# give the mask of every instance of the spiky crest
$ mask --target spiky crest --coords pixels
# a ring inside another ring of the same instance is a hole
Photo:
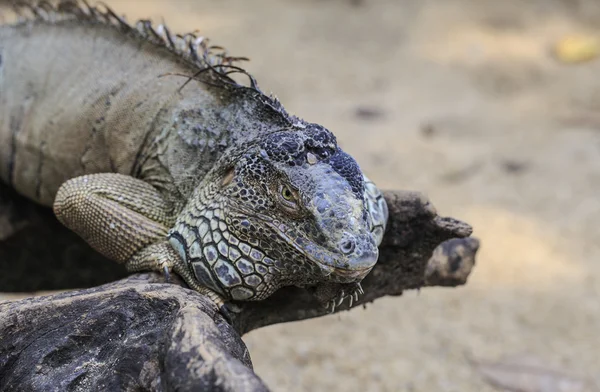
[[[119,16],[109,7],[103,3],[99,3],[95,6],[90,5],[87,0],[30,1],[18,0],[9,0],[8,4],[19,18],[17,23],[25,23],[36,22],[53,23],[72,20],[92,24],[99,24],[117,29],[135,39],[140,39],[166,49],[179,59],[184,61],[196,70],[194,74],[188,75],[174,73],[160,76],[180,76],[187,79],[180,88],[184,88],[192,79],[211,86],[241,93],[243,89],[245,98],[249,98],[259,102],[283,117],[290,124],[296,123],[297,119],[287,113],[281,104],[275,97],[264,94],[260,89],[254,77],[238,65],[243,61],[248,61],[248,57],[238,57],[229,55],[223,47],[209,44],[209,38],[197,35],[197,31],[184,34],[174,34],[167,26],[162,24],[155,26],[150,20],[144,19],[139,20],[134,24],[129,24],[124,16]],[[245,75],[249,81],[249,85],[238,84],[231,76],[236,74]],[[0,9],[7,6],[0,1]]]

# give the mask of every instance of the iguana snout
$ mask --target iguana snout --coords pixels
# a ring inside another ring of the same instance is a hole
[[[317,263],[328,276],[328,280],[345,283],[358,281],[364,277],[376,263],[378,255],[377,243],[370,230],[369,217],[364,197],[364,178],[359,170],[351,174],[357,176],[348,178],[334,169],[331,162],[337,159],[344,159],[347,165],[356,164],[347,154],[338,149],[331,158],[313,164],[305,168],[303,173],[298,170],[289,170],[292,182],[300,191],[307,214],[306,222],[298,222],[298,237],[302,239],[301,246],[303,251],[311,261]],[[351,185],[352,181],[357,181],[358,192],[354,191]]]

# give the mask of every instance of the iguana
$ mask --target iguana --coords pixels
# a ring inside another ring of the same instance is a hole
[[[52,206],[58,219],[106,257],[125,264],[129,271],[160,270],[177,272],[191,288],[200,291],[221,305],[229,301],[263,300],[282,286],[338,288],[330,305],[332,309],[347,297],[352,301],[361,292],[360,281],[375,266],[387,219],[387,206],[377,187],[364,176],[355,160],[339,148],[335,136],[323,126],[289,115],[277,99],[264,94],[252,77],[236,64],[240,61],[196,34],[174,35],[167,27],[142,20],[132,26],[108,8],[71,0],[13,5],[20,21],[0,26],[0,178],[27,198],[46,206]],[[234,81],[235,74],[249,78],[247,85]]]

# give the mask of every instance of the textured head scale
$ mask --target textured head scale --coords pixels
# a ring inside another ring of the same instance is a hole
[[[350,283],[359,281],[373,268],[378,256],[379,234],[374,235],[372,215],[369,210],[369,190],[365,188],[365,179],[356,161],[338,147],[334,135],[320,125],[299,123],[299,125],[267,135],[258,143],[250,145],[241,155],[221,176],[220,188],[215,195],[208,197],[203,187],[197,198],[201,202],[196,212],[178,224],[171,234],[171,242],[188,261],[200,282],[227,297],[236,300],[259,300],[267,297],[280,287],[288,285],[306,285],[324,282]],[[382,217],[386,213],[379,205],[375,207]]]
[[[374,264],[377,258],[377,247],[371,234],[364,200],[365,184],[363,174],[354,159],[340,149],[333,134],[319,125],[309,124],[302,129],[280,132],[271,135],[261,144],[251,160],[267,172],[261,177],[271,179],[269,192],[275,201],[274,210],[282,213],[282,219],[287,228],[279,234],[285,237],[291,245],[300,250],[306,258],[305,262],[318,265],[324,275],[335,281],[353,281],[364,276]]]

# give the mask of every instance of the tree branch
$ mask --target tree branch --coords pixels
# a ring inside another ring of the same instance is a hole
[[[418,288],[429,285],[457,286],[465,283],[474,263],[479,244],[476,239],[468,237],[471,233],[471,227],[467,224],[452,218],[443,218],[438,216],[435,209],[426,197],[416,192],[386,191],[384,195],[388,204],[390,215],[387,231],[380,247],[380,257],[375,267],[362,283],[365,294],[359,299],[358,304],[364,304],[386,295],[401,295],[403,290]],[[242,334],[265,325],[322,316],[329,313],[309,290],[293,287],[288,287],[280,290],[264,301],[239,303],[241,311],[234,319],[235,328]],[[344,302],[336,311],[348,309],[349,302]],[[434,249],[443,243],[432,256]]]
[[[283,288],[265,301],[237,303],[231,326],[207,298],[189,289],[175,276],[170,284],[158,273],[135,274],[116,282],[89,289],[72,291],[50,296],[0,303],[0,390],[144,390],[180,390],[263,391],[267,388],[253,372],[249,354],[240,336],[253,329],[272,324],[321,316],[328,313],[310,290],[293,287]],[[439,217],[427,199],[416,192],[384,192],[390,211],[388,229],[380,249],[380,260],[362,284],[365,293],[357,304],[363,304],[385,295],[400,295],[403,290],[433,285],[452,286],[464,284],[475,262],[478,240],[468,237],[472,231],[468,225],[452,218]],[[16,256],[2,267],[19,271],[18,260],[30,260],[36,249],[50,250],[49,255],[42,252],[37,271],[47,271],[42,262],[53,255],[65,258],[65,251],[47,241],[28,239],[30,250],[17,247],[25,234],[44,234],[46,225],[53,225],[53,218],[42,209],[26,206],[2,193],[0,197],[0,243],[0,256]],[[62,246],[81,246],[78,239],[56,228],[55,236]],[[76,266],[85,267],[88,258],[82,256],[72,270],[64,271],[67,276],[82,277]],[[348,309],[347,301],[337,311]],[[82,255],[89,255],[83,247]]]

